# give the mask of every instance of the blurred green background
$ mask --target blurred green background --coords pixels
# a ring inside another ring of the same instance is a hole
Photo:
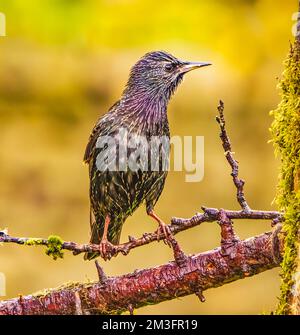
[[[68,0],[0,0],[0,11],[6,14],[8,36],[0,38],[0,228],[8,227],[11,235],[41,237],[56,234],[67,240],[87,242],[89,237],[88,169],[82,163],[83,154],[90,131],[99,115],[103,113],[119,98],[131,67],[139,57],[151,50],[165,50],[180,58],[188,60],[210,60],[214,66],[189,74],[173,98],[169,107],[170,128],[173,135],[203,135],[205,139],[205,177],[201,183],[185,183],[184,172],[171,172],[157,207],[158,214],[167,221],[173,216],[190,217],[203,205],[237,209],[234,189],[218,136],[219,131],[214,118],[219,98],[224,99],[226,117],[236,156],[240,162],[241,176],[246,179],[246,192],[250,206],[259,209],[276,209],[272,203],[275,193],[279,162],[274,158],[272,145],[268,143],[271,118],[268,113],[280,101],[276,87],[292,35],[292,13],[297,12],[297,1],[261,0],[200,1]],[[82,257],[65,253],[64,260],[54,261],[45,255],[42,248],[5,245],[0,248],[0,271],[7,276],[7,298],[36,291],[43,288],[56,286],[68,281],[82,281],[97,278],[94,262],[85,262]],[[279,291],[279,270],[275,269],[250,278],[207,291],[205,303],[200,303],[195,295],[139,309],[135,313],[245,314],[263,313],[274,309]],[[141,268],[162,264],[172,258],[172,251],[161,242],[133,250],[127,257],[120,256],[103,265],[108,275],[122,274]],[[198,253],[218,246],[220,238],[217,223],[207,223],[176,236],[186,253]],[[143,232],[156,230],[156,224],[146,216],[144,208],[140,208],[125,224],[121,241],[126,241],[128,234],[139,237]],[[235,223],[237,232],[243,239],[270,229],[269,223],[244,221]]]

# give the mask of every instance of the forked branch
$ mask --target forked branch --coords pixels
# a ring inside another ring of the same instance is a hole
[[[199,254],[190,256],[185,255],[174,237],[171,244],[173,248],[175,261],[153,268],[141,270],[125,275],[117,277],[107,277],[97,262],[96,264],[100,282],[90,283],[79,283],[61,287],[50,291],[25,297],[0,302],[0,314],[115,314],[136,308],[195,293],[201,301],[205,300],[202,292],[209,288],[220,286],[232,281],[256,274],[279,265],[281,260],[283,236],[280,223],[283,219],[283,214],[276,211],[251,210],[245,198],[243,187],[245,182],[239,178],[239,163],[234,159],[230,141],[225,126],[224,105],[221,100],[218,109],[219,114],[216,118],[221,130],[220,136],[227,160],[232,170],[231,174],[237,191],[237,199],[241,207],[240,211],[212,208],[202,206],[202,213],[197,213],[189,219],[173,218],[169,226],[173,235],[201,224],[203,222],[218,222],[221,228],[221,246],[216,249]],[[31,245],[35,244],[47,246],[47,252],[55,257],[61,256],[61,250],[68,250],[76,254],[87,252],[99,252],[99,246],[94,244],[81,244],[59,241],[53,237],[46,239],[34,239],[9,236],[6,231],[1,231],[0,236],[0,242]],[[272,226],[277,225],[272,231],[241,241],[236,235],[233,228],[233,221],[242,219],[270,220]],[[125,255],[132,249],[165,238],[154,232],[144,234],[139,238],[129,237],[129,241],[113,248],[112,254],[116,256],[121,253]]]

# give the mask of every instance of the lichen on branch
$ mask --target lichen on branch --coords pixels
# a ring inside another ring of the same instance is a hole
[[[49,235],[48,239],[38,238],[13,238],[7,235],[7,230],[6,232],[2,231],[0,231],[0,241],[2,242],[6,242],[5,238],[8,238],[8,242],[27,245],[28,246],[42,246],[40,245],[46,246],[45,254],[51,257],[55,260],[59,258],[63,258],[63,254],[62,250],[63,248],[64,242],[59,236],[53,235]]]

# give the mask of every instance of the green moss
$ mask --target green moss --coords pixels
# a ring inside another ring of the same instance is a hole
[[[281,265],[282,269],[281,274],[282,279],[280,296],[276,314],[289,314],[291,293],[294,285],[294,274],[297,268],[298,249],[300,222],[300,190],[299,185],[300,163],[300,43],[296,41],[294,46],[291,46],[290,52],[285,62],[285,69],[278,87],[281,89],[281,101],[276,110],[270,113],[275,117],[271,127],[272,135],[276,153],[281,157],[281,169],[279,179],[276,201],[279,206],[285,213],[285,219],[283,226],[286,235],[284,245],[284,251],[283,260]]]
[[[26,240],[24,244],[29,246],[38,245],[42,245],[43,243],[43,239],[39,238],[31,238],[27,240],[27,242]]]
[[[70,290],[78,288],[82,286],[83,287],[85,287],[85,284],[82,284],[78,282],[73,281],[69,281],[65,283],[56,288],[53,289],[53,288],[44,289],[36,292],[32,294],[32,296],[40,298],[45,297],[53,292],[56,292],[62,290]],[[87,285],[86,285],[87,287],[89,286]]]
[[[52,235],[48,237],[48,242],[47,247],[45,253],[49,256],[50,256],[55,260],[59,258],[63,258],[63,254],[62,249],[63,242],[61,238],[58,236]]]
[[[55,261],[59,258],[63,258],[63,254],[62,249],[63,242],[61,238],[57,236],[52,235],[48,237],[47,243],[47,245],[45,240],[41,238],[31,238],[25,241],[24,244],[29,246],[40,245],[45,245],[45,243],[47,247],[45,253],[49,256],[51,256]]]
[[[53,289],[45,289],[41,290],[32,294],[33,297],[38,297],[38,298],[42,297],[46,297],[47,295],[51,294],[52,290]]]

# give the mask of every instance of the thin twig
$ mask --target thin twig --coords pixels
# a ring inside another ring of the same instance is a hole
[[[245,182],[244,180],[238,177],[239,169],[238,161],[235,160],[233,154],[230,139],[228,135],[225,127],[224,108],[224,104],[222,100],[220,100],[218,108],[219,116],[216,117],[216,121],[219,123],[221,131],[220,136],[225,153],[225,156],[232,169],[231,175],[233,179],[234,184],[237,190],[237,199],[240,205],[244,211],[248,211],[251,209],[247,203],[243,190]]]
[[[186,230],[199,225],[204,222],[213,222],[219,220],[220,210],[215,208],[207,208],[203,207],[204,213],[198,213],[192,217],[187,219],[181,218],[172,218],[171,223],[169,226],[173,235],[175,235],[182,231]],[[130,250],[165,238],[164,234],[157,235],[157,231],[150,233],[144,233],[142,237],[134,239],[131,237],[129,241],[113,247],[111,255],[116,256],[120,253],[127,255]],[[272,211],[266,211],[250,210],[246,212],[242,211],[222,210],[229,219],[244,219],[267,220],[271,220],[276,219],[280,221],[284,218],[280,212]],[[99,252],[99,245],[95,244],[80,244],[70,241],[66,241],[61,244],[61,249],[71,251],[77,254],[88,252]],[[7,243],[24,244],[33,239],[26,237],[14,237],[9,235],[3,230],[0,234],[0,242]],[[38,240],[37,245],[49,246],[49,242],[48,239],[42,238],[35,239],[33,240]]]

